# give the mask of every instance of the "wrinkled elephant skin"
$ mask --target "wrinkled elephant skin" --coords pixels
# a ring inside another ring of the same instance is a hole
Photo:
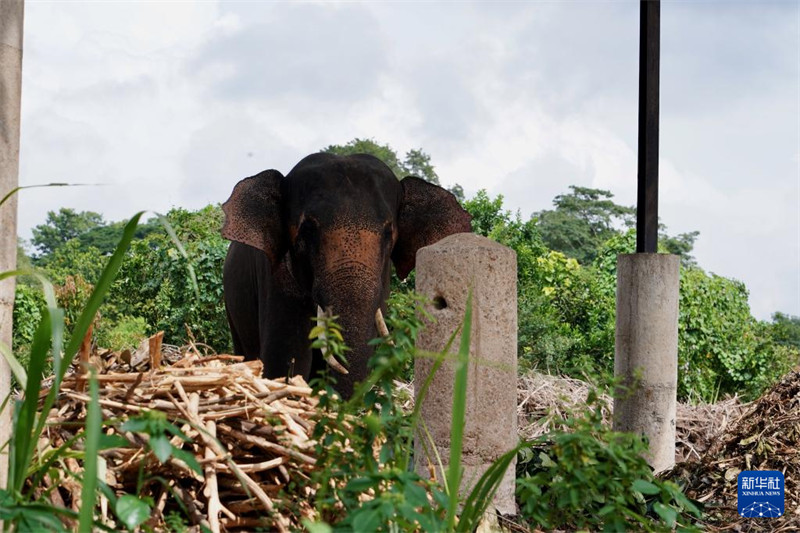
[[[384,309],[388,298],[392,263],[402,279],[414,268],[416,251],[454,233],[470,231],[470,218],[450,192],[412,176],[399,181],[385,164],[370,155],[338,156],[320,153],[303,158],[286,176],[272,169],[240,181],[223,207],[226,219],[221,234],[231,241],[223,272],[225,303],[236,352],[250,359],[261,358],[267,378],[299,373],[307,380],[326,366],[319,353],[312,353],[308,336],[318,309],[338,316],[346,344],[352,349],[347,354],[347,374],[337,375],[337,390],[345,397],[351,396],[354,384],[366,378],[368,360],[374,350],[366,343],[378,335],[375,323],[376,310]]]

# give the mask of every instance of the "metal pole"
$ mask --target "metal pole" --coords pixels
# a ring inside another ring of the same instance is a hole
[[[642,0],[640,4],[640,49],[638,159],[637,224],[637,253],[656,253],[658,234],[658,175],[659,121],[659,66],[660,44],[660,0]]]
[[[20,125],[22,45],[24,0],[0,0],[0,199],[18,185]],[[16,266],[17,240],[17,196],[13,196],[0,207],[0,272],[14,270]],[[0,281],[0,341],[10,348],[12,343],[12,322],[15,287],[14,278]],[[0,453],[0,487],[5,488],[7,480],[8,449],[5,445],[11,434],[11,405],[10,401],[0,415],[0,445],[4,447]],[[10,393],[10,372],[6,359],[0,356],[0,404]]]

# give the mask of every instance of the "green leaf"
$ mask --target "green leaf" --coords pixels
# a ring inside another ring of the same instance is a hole
[[[458,495],[462,473],[461,468],[461,459],[463,444],[463,433],[465,422],[466,394],[469,364],[469,356],[471,336],[472,308],[472,288],[468,293],[462,332],[455,371],[455,380],[453,392],[451,433],[450,440],[450,455],[448,469],[446,474],[449,491],[449,502],[447,516],[447,527],[451,532],[455,527],[456,512],[458,505]]]
[[[309,533],[332,533],[333,531],[330,525],[324,522],[311,522],[308,518],[303,518],[302,523],[308,532]]]
[[[633,482],[632,487],[635,490],[643,494],[649,495],[653,495],[658,494],[662,491],[660,488],[652,483],[642,479],[638,479]]]
[[[171,434],[180,438],[185,442],[189,442],[192,440],[175,425],[167,422],[164,429]]]
[[[98,469],[98,456],[100,437],[102,430],[102,415],[99,402],[98,383],[94,369],[92,368],[89,380],[90,396],[91,400],[87,406],[87,410],[85,434],[85,442],[84,469],[81,494],[81,506],[79,514],[78,531],[92,531],[93,516],[96,499],[96,493]]]
[[[426,490],[418,484],[413,482],[407,482],[404,486],[404,494],[406,501],[414,507],[424,507],[428,505],[428,499]]]
[[[673,527],[677,518],[677,512],[675,509],[660,502],[655,502],[653,506],[654,511],[661,517],[669,528]]]
[[[108,435],[104,433],[101,433],[98,445],[98,450],[104,450],[118,448],[124,448],[130,446],[130,442],[126,439],[120,435],[116,434]]]
[[[362,508],[357,511],[355,516],[352,521],[353,530],[360,533],[369,533],[375,531],[377,531],[381,524],[381,516],[379,510],[372,508]]]
[[[100,184],[89,184],[73,183],[75,184],[55,182],[54,183],[44,184],[38,184],[22,186],[19,186],[12,189],[0,199],[0,205],[6,202],[9,198],[20,190],[32,188],[51,187],[75,186],[98,185]]]
[[[151,513],[150,506],[144,501],[130,494],[127,494],[120,497],[117,501],[115,508],[115,512],[118,517],[125,525],[129,530],[133,530],[149,518]]]
[[[150,422],[147,418],[131,418],[124,422],[121,427],[121,430],[127,432],[142,432],[147,433],[149,432]]]
[[[378,480],[373,478],[367,477],[363,477],[359,478],[355,478],[349,481],[346,486],[346,490],[354,492],[364,492],[369,489],[377,485]]]
[[[199,475],[203,475],[203,471],[195,455],[187,451],[173,446],[172,451],[172,455],[183,462]]]
[[[27,374],[24,368],[13,354],[12,350],[3,342],[0,341],[0,353],[6,360],[10,369],[21,388],[25,389],[27,382]]]
[[[149,443],[150,448],[159,461],[163,463],[167,461],[172,454],[173,448],[167,436],[162,434],[162,435],[151,436]]]

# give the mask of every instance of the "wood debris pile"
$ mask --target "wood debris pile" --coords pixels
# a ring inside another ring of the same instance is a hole
[[[303,486],[315,464],[312,435],[317,402],[307,384],[298,376],[288,381],[263,379],[261,361],[243,362],[241,357],[226,355],[202,356],[195,348],[171,354],[173,364],[161,367],[160,338],[150,338],[150,370],[132,354],[106,352],[82,357],[97,369],[103,420],[124,420],[152,410],[167,414],[166,418],[192,440],[188,442],[170,434],[171,444],[193,454],[203,471],[201,476],[174,455],[162,464],[148,447],[148,434],[121,430],[121,423],[107,426],[107,433],[121,434],[130,445],[101,451],[101,473],[104,469],[106,483],[119,495],[125,493],[152,497],[154,511],[146,526],[160,531],[169,512],[180,511],[195,532],[205,528],[215,531],[267,529],[285,532],[300,527],[296,520],[312,514],[307,495],[286,495],[281,491],[290,483]],[[48,417],[49,424],[40,447],[56,449],[83,430],[89,396],[86,374],[75,373],[65,377],[58,400]],[[42,491],[49,490],[52,503],[77,510],[80,505],[80,483],[67,475],[58,481],[46,477]],[[76,459],[66,459],[65,471],[80,472],[81,467]],[[111,514],[105,501],[101,513],[110,526]]]
[[[703,503],[710,530],[725,531],[800,531],[800,370],[789,374],[758,400],[737,420],[730,423],[727,430],[719,437],[699,462],[678,464],[664,476],[686,486],[685,491],[687,495]],[[781,518],[757,519],[739,517],[737,510],[737,476],[743,470],[778,470],[785,476],[785,513]]]
[[[566,419],[572,411],[579,411],[584,407],[591,385],[586,382],[575,379],[536,373],[529,373],[519,377],[518,388],[518,424],[521,439],[534,439],[552,430],[554,421]],[[676,462],[697,461],[718,437],[735,420],[743,413],[747,406],[734,397],[722,400],[714,404],[694,405],[679,403],[677,407],[676,436]],[[604,421],[611,423],[613,400],[610,396],[603,394],[599,398],[605,406],[602,410]]]

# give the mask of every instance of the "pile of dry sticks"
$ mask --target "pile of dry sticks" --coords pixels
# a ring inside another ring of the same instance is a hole
[[[105,472],[105,482],[119,495],[125,493],[151,497],[155,507],[147,525],[159,531],[168,513],[180,509],[197,532],[202,525],[214,531],[266,529],[286,532],[300,525],[292,521],[314,516],[301,494],[285,496],[280,489],[306,478],[315,463],[312,434],[317,402],[307,384],[298,376],[288,381],[263,379],[260,361],[243,362],[240,356],[222,355],[202,356],[194,345],[184,349],[162,350],[161,339],[157,334],[136,351],[91,353],[85,346],[80,359],[97,369],[103,419],[120,422],[106,425],[106,432],[120,434],[130,445],[102,451],[100,472]],[[57,448],[83,430],[88,400],[87,374],[77,371],[64,379],[57,402],[48,417],[48,427],[41,441],[40,453]],[[170,443],[193,454],[203,469],[202,476],[174,456],[162,464],[147,447],[148,435],[121,430],[122,421],[152,409],[166,414],[167,419],[192,440],[186,443],[176,435]],[[52,503],[76,510],[80,507],[80,483],[67,473],[56,480],[50,474],[38,490],[48,491]],[[103,521],[114,526],[107,502],[103,501],[99,512]],[[63,466],[65,472],[81,472],[78,460],[69,458]],[[162,356],[175,361],[169,365],[161,365]],[[292,507],[292,514],[276,511]]]
[[[678,464],[664,476],[684,484],[686,494],[704,504],[707,526],[710,531],[757,531],[784,532],[800,530],[800,371],[794,371],[784,376],[782,380],[756,401],[736,420],[732,421],[700,461]],[[739,517],[737,509],[737,475],[744,470],[774,470],[782,472],[785,478],[785,514],[779,518],[755,519]]]

